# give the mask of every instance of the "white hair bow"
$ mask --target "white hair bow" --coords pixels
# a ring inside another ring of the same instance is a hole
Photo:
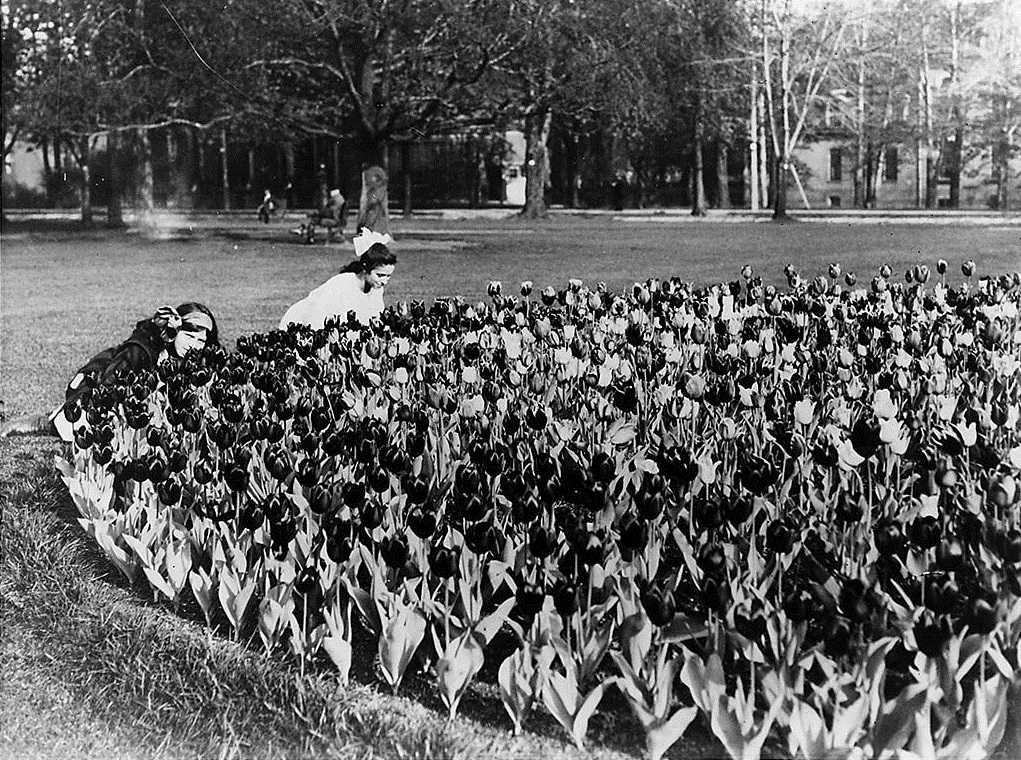
[[[360,257],[363,254],[375,243],[380,243],[387,246],[392,243],[392,239],[390,235],[377,233],[367,229],[363,229],[361,233],[353,239],[354,246],[356,255]]]

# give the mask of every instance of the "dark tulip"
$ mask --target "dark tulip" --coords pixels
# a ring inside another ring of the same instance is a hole
[[[332,433],[323,440],[322,445],[323,452],[328,456],[332,457],[338,455],[344,450],[345,442],[344,436],[339,433]]]
[[[381,506],[376,503],[366,503],[360,512],[360,520],[362,527],[370,531],[381,525],[384,517],[384,512]]]
[[[674,619],[676,612],[676,605],[673,593],[669,590],[651,587],[639,595],[641,603],[652,624],[659,627],[668,625]]]
[[[325,483],[315,483],[308,492],[307,500],[312,511],[317,514],[322,514],[328,511],[333,503],[333,491],[332,487]]]
[[[161,503],[168,506],[175,504],[180,500],[182,492],[181,484],[175,479],[168,479],[160,483],[157,489],[158,498]]]
[[[64,416],[69,422],[74,423],[81,419],[83,411],[82,408],[81,403],[77,398],[64,404],[63,411]]]
[[[249,475],[247,470],[235,466],[229,470],[225,479],[226,484],[232,491],[241,492],[247,490],[249,482]]]
[[[725,615],[732,601],[732,597],[729,584],[725,579],[719,578],[708,577],[703,581],[702,600],[706,607],[719,615]]]
[[[435,533],[437,526],[437,519],[435,513],[421,508],[416,508],[409,513],[407,520],[408,526],[414,534],[420,538],[425,539],[431,536]]]
[[[650,521],[656,519],[662,512],[666,504],[666,498],[662,492],[649,493],[641,489],[635,496],[635,502],[638,513],[642,518]]]
[[[561,616],[566,617],[573,615],[578,610],[580,603],[580,596],[578,588],[575,584],[571,583],[561,582],[554,590],[553,594],[554,606],[556,610]]]
[[[898,553],[905,546],[905,538],[900,523],[885,517],[874,526],[873,536],[875,545],[880,554],[889,556]]]
[[[1016,563],[1021,561],[1021,530],[1013,529],[1003,536],[1000,541],[1000,555],[1005,562],[1010,563]]]
[[[529,583],[519,582],[515,596],[516,600],[515,609],[519,616],[526,618],[532,618],[541,611],[546,595],[541,587]]]
[[[968,605],[965,617],[965,621],[969,628],[970,632],[984,635],[993,631],[998,621],[998,615],[995,607],[983,598],[972,599]]]
[[[850,436],[850,441],[853,448],[862,458],[868,459],[875,454],[882,442],[879,436],[879,430],[878,425],[872,424],[863,418],[854,423]]]
[[[860,522],[864,515],[864,509],[860,502],[847,494],[846,490],[841,490],[838,496],[835,512],[836,519],[841,525],[846,526],[856,524]]]
[[[766,547],[778,554],[786,554],[792,550],[795,542],[795,530],[786,518],[781,518],[771,522],[766,531]]]
[[[465,531],[465,544],[472,551],[477,554],[486,554],[497,550],[497,537],[495,528],[491,524],[484,522],[477,522],[469,526]]]
[[[707,497],[701,494],[694,498],[692,508],[694,520],[696,525],[703,530],[712,530],[724,524],[725,517],[720,503],[714,498]]]
[[[243,530],[252,531],[256,530],[263,524],[265,516],[259,505],[250,502],[243,507],[239,513],[239,525]]]
[[[295,578],[294,585],[295,590],[299,593],[305,595],[309,594],[315,589],[319,579],[319,573],[317,567],[312,566],[301,569],[297,574]]]
[[[839,455],[837,449],[831,442],[825,441],[821,441],[812,448],[812,457],[814,462],[821,467],[828,468],[835,467],[839,461]]]
[[[212,481],[215,471],[209,463],[203,460],[201,460],[195,463],[193,470],[193,479],[200,485],[205,485]]]
[[[428,500],[430,491],[430,485],[429,480],[421,476],[409,480],[405,484],[405,492],[408,498],[408,502],[415,505],[419,505],[423,504]]]
[[[152,456],[148,464],[148,479],[152,482],[157,484],[165,480],[170,475],[170,469],[168,464],[165,460],[158,456]]]
[[[750,495],[742,493],[738,496],[729,502],[729,507],[727,511],[727,519],[730,524],[736,527],[742,524],[748,520],[752,513],[754,505],[754,500]]]
[[[646,547],[649,537],[649,528],[647,522],[629,514],[622,521],[620,525],[620,543],[622,547],[635,551],[641,551]]]
[[[961,569],[964,565],[964,546],[959,539],[954,536],[947,536],[936,548],[936,567],[946,573],[951,573]]]
[[[114,435],[114,431],[112,426],[108,424],[101,424],[93,429],[93,438],[95,443],[101,445],[105,445],[112,442]]]
[[[404,566],[408,560],[409,556],[409,548],[406,540],[401,536],[396,536],[391,539],[384,539],[381,544],[381,553],[386,564],[392,568],[399,568]]]
[[[788,595],[783,604],[783,608],[789,619],[795,623],[800,623],[809,619],[814,609],[814,603],[812,595],[806,589],[799,589]]]
[[[926,550],[934,547],[940,542],[942,529],[938,519],[932,516],[919,517],[912,521],[908,527],[908,536],[912,543],[922,550]]]
[[[168,453],[168,467],[171,473],[181,473],[186,469],[188,462],[188,456],[182,450],[174,450]]]
[[[386,490],[390,485],[390,475],[384,467],[377,467],[369,470],[367,481],[369,488],[378,493]]]
[[[366,491],[365,487],[362,483],[350,481],[343,484],[341,488],[341,493],[344,504],[352,510],[359,510],[364,506],[366,499]]]
[[[936,658],[941,655],[948,636],[945,626],[936,621],[923,622],[925,617],[915,624],[913,630],[914,636],[918,650],[930,658]]]
[[[79,428],[74,435],[74,440],[77,447],[81,449],[87,449],[91,447],[94,441],[91,430],[87,428]]]
[[[424,435],[415,433],[407,436],[405,449],[407,453],[412,459],[416,458],[424,453],[426,446],[426,439]]]
[[[579,558],[583,564],[587,567],[602,563],[605,553],[603,542],[599,537],[593,534],[589,534],[586,539],[583,545],[579,547]]]
[[[268,448],[265,453],[263,459],[268,471],[272,477],[278,481],[282,481],[288,477],[292,471],[287,459],[282,450],[273,448]]]
[[[597,482],[606,484],[611,482],[616,474],[616,466],[612,457],[603,451],[598,451],[592,456],[591,472],[593,479]]]
[[[829,657],[838,658],[845,656],[850,652],[851,636],[851,628],[847,620],[841,618],[837,618],[824,642],[824,648],[825,652]]]
[[[726,556],[722,548],[718,545],[709,544],[704,547],[699,556],[698,561],[699,566],[707,576],[718,578],[726,576],[727,563]]]
[[[98,465],[107,465],[112,459],[113,455],[113,449],[109,446],[103,446],[93,450],[92,458]]]
[[[353,550],[353,546],[352,539],[348,536],[331,535],[327,538],[326,545],[327,553],[330,559],[336,563],[341,563],[347,561]]]
[[[454,577],[458,573],[459,557],[455,550],[442,546],[434,546],[430,552],[428,557],[429,567],[433,574],[442,579],[446,579]]]
[[[542,511],[541,503],[534,494],[530,493],[513,502],[511,511],[513,519],[520,524],[526,524],[531,522],[539,517]]]
[[[555,533],[551,530],[542,526],[536,526],[529,532],[529,548],[532,555],[539,560],[544,559],[552,555],[559,547]]]

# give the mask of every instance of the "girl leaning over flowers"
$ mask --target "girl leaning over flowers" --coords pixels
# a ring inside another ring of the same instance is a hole
[[[50,413],[34,413],[13,419],[0,426],[0,439],[9,435],[52,435],[71,441],[72,427],[63,411],[70,405],[77,404],[83,396],[102,382],[127,372],[140,373],[154,369],[158,364],[172,357],[179,358],[192,350],[219,344],[217,323],[212,313],[204,304],[188,302],[175,307],[161,306],[152,317],[138,322],[129,337],[124,341],[93,356],[73,377],[65,389],[65,402]]]

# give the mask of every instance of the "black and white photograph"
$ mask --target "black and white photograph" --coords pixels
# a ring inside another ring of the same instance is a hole
[[[1021,745],[1021,0],[0,0],[3,152],[0,242],[0,760],[1018,760]]]

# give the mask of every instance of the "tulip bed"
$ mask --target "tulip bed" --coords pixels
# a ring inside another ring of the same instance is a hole
[[[396,305],[370,328],[338,318],[319,331],[297,328],[243,337],[233,353],[213,348],[97,388],[67,415],[77,426],[72,462],[58,462],[86,530],[123,573],[175,607],[192,597],[210,624],[299,658],[303,667],[334,667],[347,680],[354,634],[376,637],[378,676],[396,691],[411,666],[430,672],[451,715],[489,657],[515,732],[535,709],[546,709],[580,746],[607,689],[618,689],[645,731],[649,756],[659,758],[698,718],[735,758],[756,759],[768,739],[796,756],[978,758],[990,754],[1004,734],[1008,686],[1018,674],[1021,625],[1020,278],[1015,275],[977,279],[968,261],[962,286],[948,287],[941,261],[934,276],[919,264],[897,283],[885,267],[864,289],[836,266],[809,283],[789,266],[787,290],[765,287],[747,266],[739,281],[697,289],[675,280],[645,282],[622,294],[582,285],[509,295],[493,282],[486,304],[450,300]]]

